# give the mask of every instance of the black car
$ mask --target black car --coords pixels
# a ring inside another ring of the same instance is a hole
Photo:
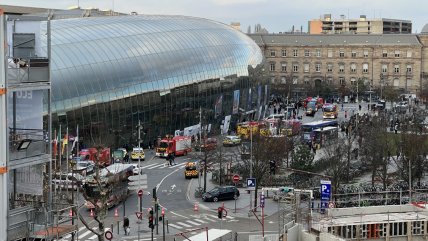
[[[205,201],[212,201],[216,202],[220,200],[237,199],[240,195],[239,190],[234,186],[224,186],[220,187],[216,187],[202,195],[202,200]]]

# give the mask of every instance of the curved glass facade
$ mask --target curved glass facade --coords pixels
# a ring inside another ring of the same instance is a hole
[[[248,78],[249,70],[262,62],[263,57],[259,47],[246,35],[223,24],[204,19],[179,16],[127,16],[51,20],[51,69],[53,121],[74,128],[77,124],[87,142],[115,145],[131,144],[135,143],[135,127],[139,119],[143,122],[146,134],[145,142],[159,135],[164,135],[200,122],[196,117],[201,105],[208,121],[213,121],[214,102],[222,95],[223,114],[230,114],[232,107],[226,107],[232,102],[234,90],[251,88],[255,84]]]

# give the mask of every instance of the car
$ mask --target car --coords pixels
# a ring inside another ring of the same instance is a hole
[[[73,171],[79,173],[83,175],[87,175],[93,173],[94,171],[95,164],[93,161],[89,160],[78,160],[76,161],[76,165]]]
[[[217,139],[215,138],[207,138],[202,141],[202,145],[200,143],[196,144],[195,149],[197,150],[201,150],[201,146],[202,147],[202,151],[208,151],[213,150],[217,148]]]
[[[135,147],[134,147],[131,153],[131,159],[135,161],[136,160],[140,159],[142,161],[146,160],[145,159],[145,154],[143,148]]]
[[[234,186],[220,186],[214,188],[207,192],[202,195],[202,200],[205,201],[211,201],[216,202],[220,200],[237,200],[240,195],[239,190]]]
[[[62,189],[74,189],[76,190],[84,184],[86,180],[85,177],[78,173],[54,173],[53,176],[52,180],[52,184],[54,184],[55,188]]]
[[[266,120],[277,119],[284,119],[285,117],[285,115],[283,114],[273,114],[269,115],[266,119],[265,117]]]
[[[223,141],[223,146],[233,146],[241,144],[241,138],[237,136],[226,136]]]

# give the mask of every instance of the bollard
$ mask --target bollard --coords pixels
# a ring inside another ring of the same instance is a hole
[[[170,221],[166,220],[167,224],[167,233],[169,233],[169,222]]]
[[[113,233],[114,224],[112,222],[111,226],[111,230]]]

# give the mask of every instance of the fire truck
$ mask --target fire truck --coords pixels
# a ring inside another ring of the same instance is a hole
[[[191,144],[191,137],[187,136],[179,136],[171,137],[173,136],[168,136],[166,137],[160,141],[159,146],[156,150],[156,156],[159,157],[166,157],[170,154],[172,154],[176,156],[185,155],[188,153],[192,151]]]
[[[94,162],[97,166],[105,167],[110,165],[111,161],[110,148],[103,148],[99,154],[97,148],[88,148],[86,149],[82,149],[79,153],[81,160],[90,160]]]
[[[250,139],[252,134],[254,136],[259,134],[261,129],[263,129],[265,128],[265,124],[260,122],[253,121],[251,122],[246,122],[238,123],[237,128],[237,135],[242,139]]]

